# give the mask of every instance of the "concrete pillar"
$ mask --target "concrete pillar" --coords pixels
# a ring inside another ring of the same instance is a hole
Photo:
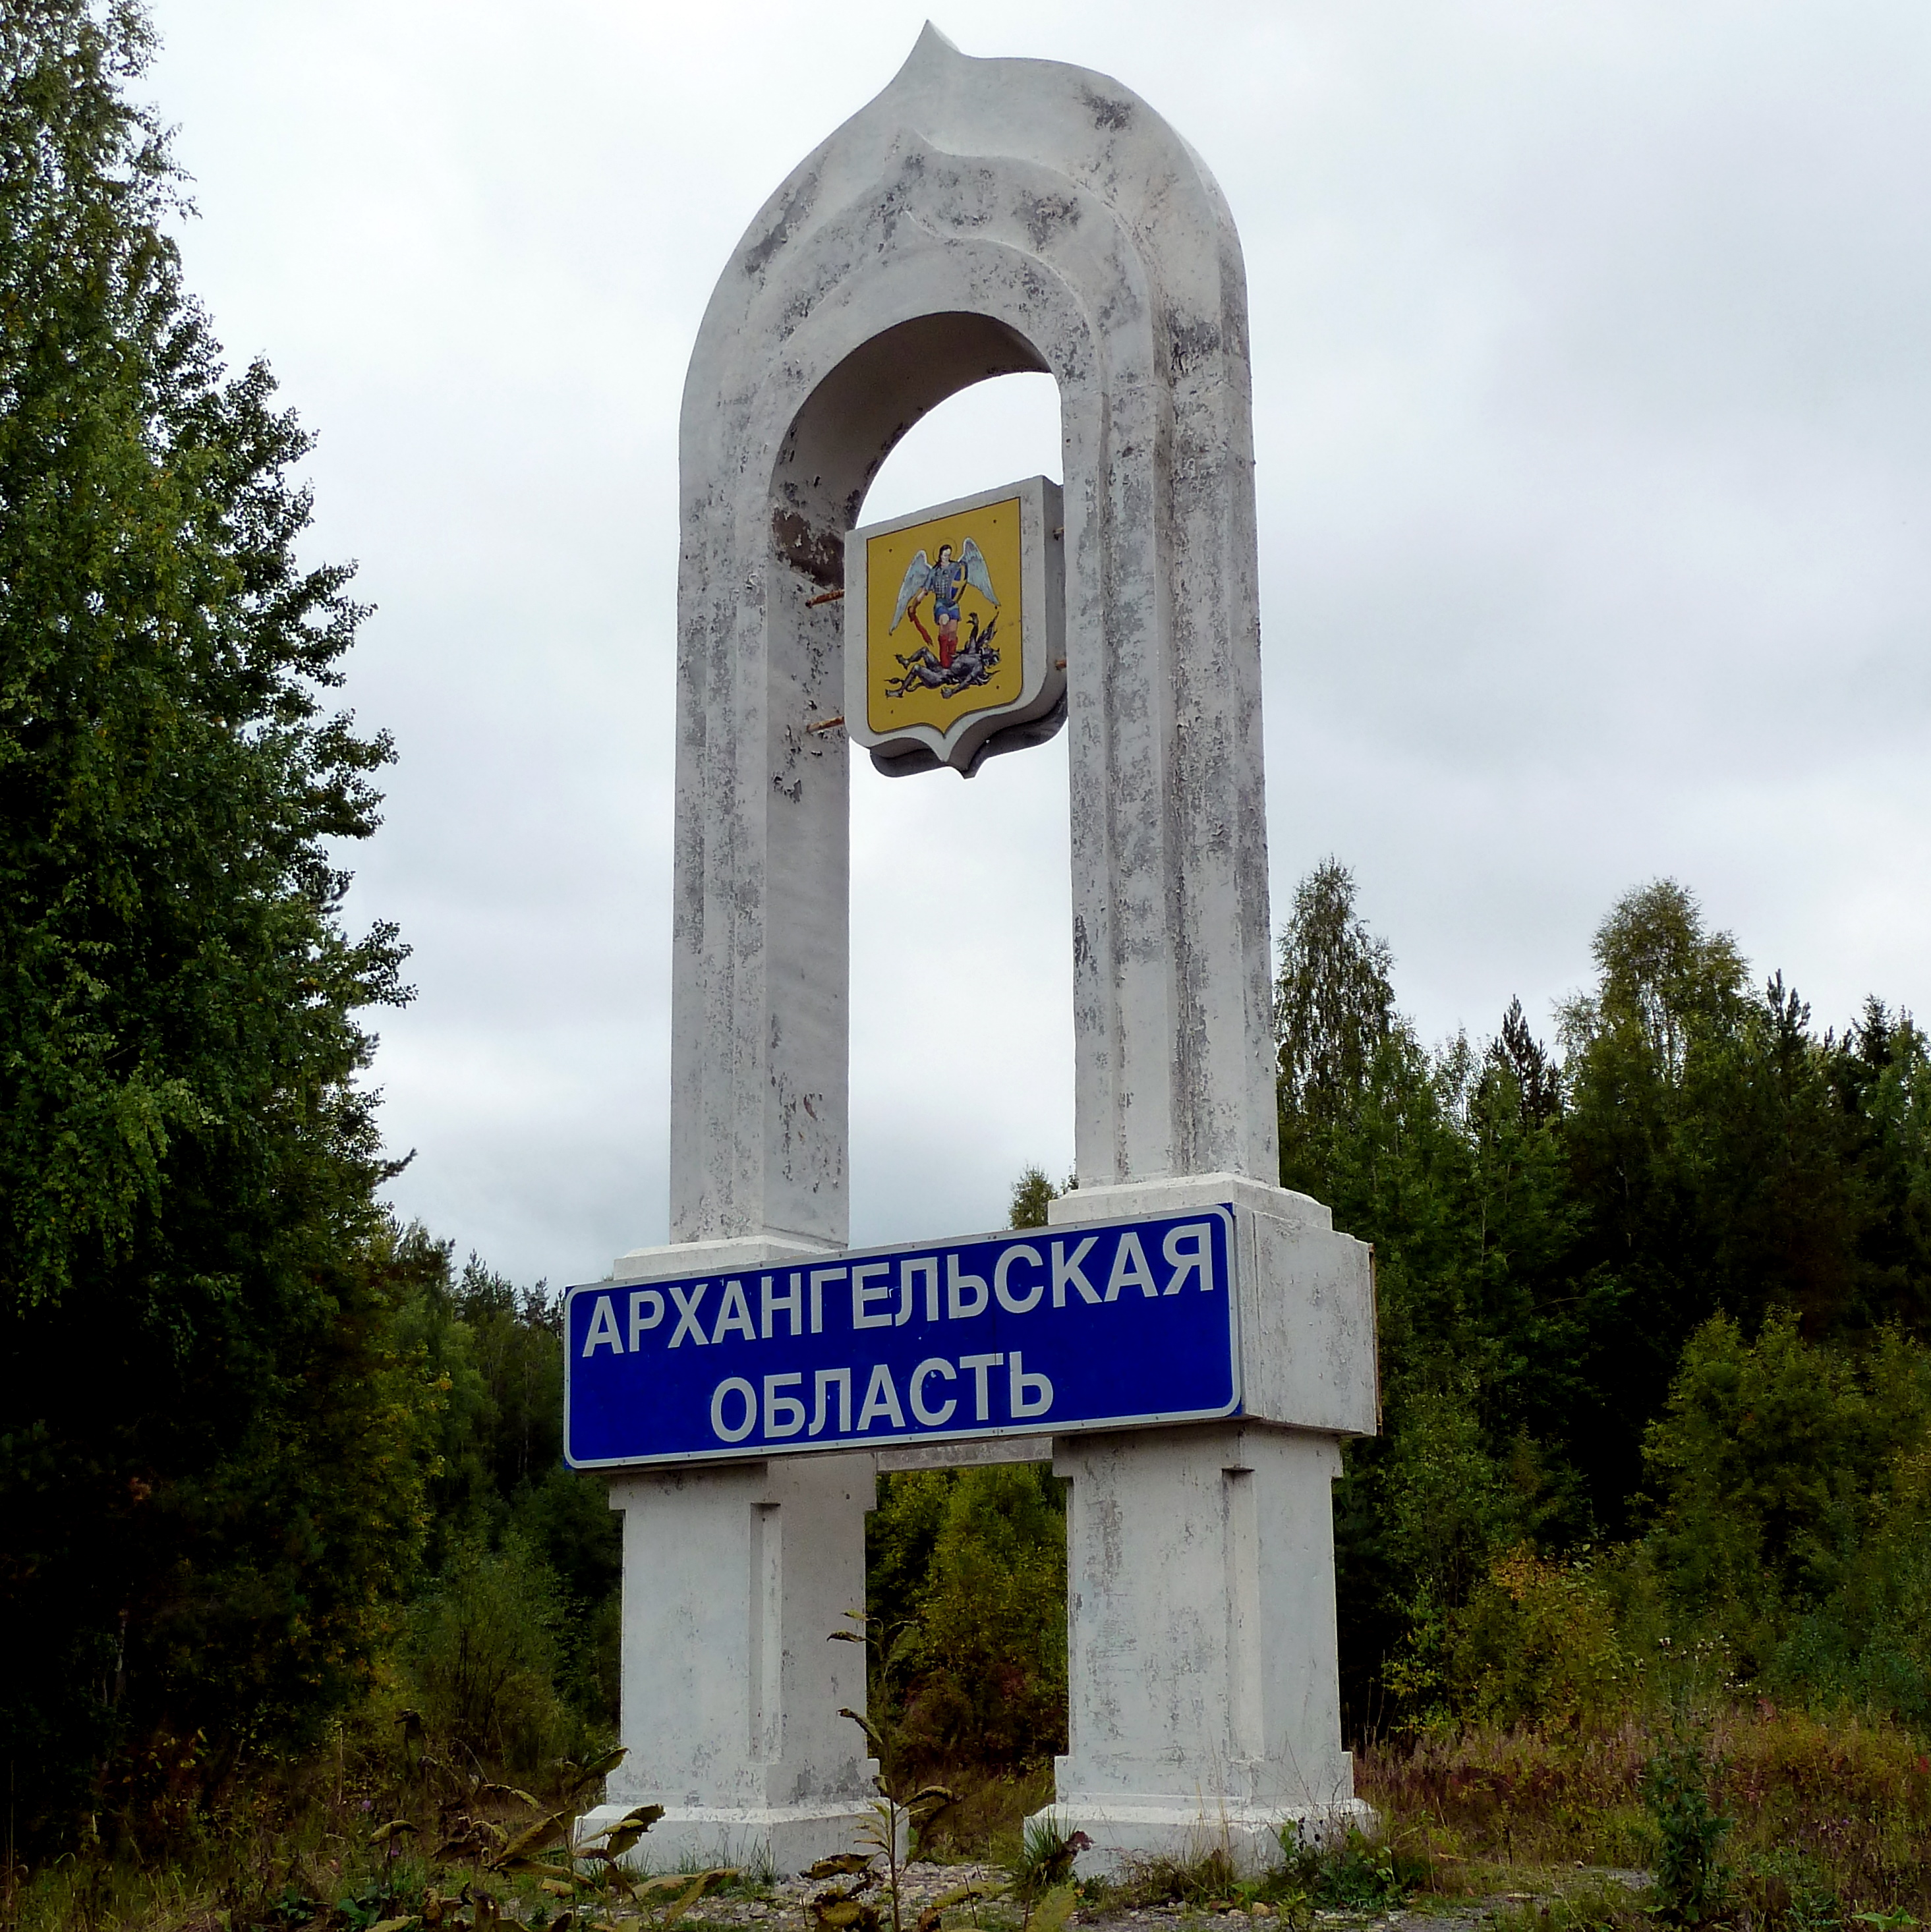
[[[662,1804],[665,1814],[638,1847],[638,1861],[661,1869],[686,1863],[763,1865],[791,1873],[829,1853],[850,1850],[875,1792],[877,1762],[865,1754],[863,1733],[839,1709],[866,1709],[865,1653],[858,1646],[828,1640],[865,1602],[865,1516],[876,1502],[875,1458],[865,1451],[624,1472],[610,1479],[609,1502],[624,1515],[620,1734],[629,1754],[608,1780],[605,1804],[586,1815],[581,1829],[593,1833],[637,1804]],[[743,1270],[798,1256],[797,1244],[743,1240],[682,1244],[624,1256],[612,1272],[623,1282],[665,1278],[695,1266]]]
[[[652,1864],[764,1864],[787,1872],[852,1846],[854,1827],[870,1798],[877,1768],[856,1725],[837,1714],[841,1706],[865,1708],[864,1652],[827,1639],[863,1601],[864,1521],[876,1487],[872,1456],[863,1454],[625,1474],[611,1483],[611,1505],[623,1511],[625,1612],[622,1649],[623,1733],[632,1754],[609,1780],[608,1804],[590,1829],[639,1803],[665,1806],[643,1849]]]
[[[1053,374],[1062,409],[1077,1166],[1083,1184],[1218,1171],[1278,1178],[1251,391],[1245,272],[1231,212],[1200,158],[1147,104],[1102,74],[1051,62],[966,58],[929,26],[894,81],[791,171],[752,224],[716,285],[692,352],[681,415],[670,1232],[677,1241],[770,1234],[841,1243],[848,1230],[848,746],[818,725],[844,706],[843,547],[873,477],[909,427],[969,384],[1022,369]]]
[[[1290,1819],[1323,1832],[1365,1815],[1353,1795],[1351,1758],[1340,1746],[1330,1484],[1339,1472],[1338,1448],[1332,1437],[1230,1423],[1056,1440],[1054,1472],[1068,1481],[1069,1750],[1056,1762],[1056,1818],[1094,1840],[1082,1868],[1111,1868],[1133,1853],[1194,1858],[1218,1846],[1250,1869],[1276,1856],[1281,1826]]]
[[[1056,1762],[1056,1803],[1040,1815],[1089,1834],[1082,1873],[1111,1870],[1134,1855],[1191,1858],[1221,1848],[1244,1869],[1268,1863],[1287,1821],[1324,1837],[1372,1816],[1353,1794],[1351,1756],[1341,1748],[1331,1491],[1344,1436],[1373,1432],[1378,1422],[1371,1259],[1364,1245],[1333,1232],[1328,1210],[1305,1197],[1224,1174],[1080,1190],[1052,1204],[1053,1225],[1172,1212],[1213,1199],[1235,1203],[1244,1415],[1228,1423],[1061,1438],[1054,1442],[1055,1473],[1068,1480],[1069,1750]]]

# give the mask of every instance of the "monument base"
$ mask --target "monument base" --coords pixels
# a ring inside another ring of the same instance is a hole
[[[1076,1861],[1077,1876],[1119,1878],[1138,1862],[1158,1859],[1191,1864],[1218,1851],[1240,1874],[1254,1874],[1283,1862],[1284,1828],[1298,1826],[1302,1842],[1325,1844],[1341,1841],[1350,1830],[1370,1831],[1377,1819],[1367,1802],[1352,1797],[1323,1804],[1270,1807],[1224,1802],[1207,1795],[1189,1803],[1161,1794],[1119,1794],[1073,1798],[1033,1814],[1026,1823],[1065,1832],[1083,1831],[1092,1842]]]
[[[1352,1759],[1341,1747],[1331,1484],[1341,1472],[1340,1439],[1375,1426],[1372,1284],[1366,1250],[1332,1229],[1317,1203],[1237,1175],[1219,1174],[1080,1190],[1051,1202],[1051,1226],[1070,1229],[1113,1213],[1169,1213],[1221,1200],[1234,1204],[1239,1237],[1244,1414],[1223,1421],[1056,1437],[1053,1470],[1068,1486],[1068,1750],[1056,1762],[1056,1802],[1038,1816],[1092,1840],[1077,1866],[1083,1876],[1115,1872],[1140,1858],[1194,1860],[1219,1851],[1245,1872],[1280,1862],[1284,1826],[1323,1840],[1371,1825],[1374,1814],[1354,1796]]]
[[[824,1856],[869,1849],[860,1839],[861,1829],[872,1821],[867,1809],[849,1801],[760,1808],[670,1806],[623,1861],[626,1865],[651,1873],[729,1866],[743,1870],[791,1876]],[[578,1826],[579,1843],[615,1824],[632,1808],[609,1803],[584,1814]]]

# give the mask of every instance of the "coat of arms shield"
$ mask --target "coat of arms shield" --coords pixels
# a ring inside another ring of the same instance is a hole
[[[1063,529],[1060,487],[1041,476],[852,531],[845,544],[846,729],[854,741],[867,746],[879,770],[896,776],[949,765],[969,777],[987,756],[1044,741],[1065,720]]]

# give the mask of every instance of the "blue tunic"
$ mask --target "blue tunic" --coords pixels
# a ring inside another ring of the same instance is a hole
[[[935,619],[956,622],[959,616],[960,599],[967,573],[963,561],[956,560],[944,566],[932,566],[929,578]]]

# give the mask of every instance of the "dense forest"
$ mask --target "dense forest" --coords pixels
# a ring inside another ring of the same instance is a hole
[[[1931,1724],[1931,1081],[1924,1035],[1874,997],[1842,1030],[1821,1029],[1779,974],[1753,986],[1736,940],[1706,927],[1692,894],[1666,880],[1629,892],[1594,934],[1595,982],[1558,1012],[1554,1046],[1539,1042],[1513,1002],[1491,1040],[1425,1049],[1395,1005],[1389,949],[1357,917],[1350,876],[1330,862],[1300,886],[1283,940],[1278,1000],[1283,1181],[1330,1203],[1337,1224],[1375,1245],[1386,1426],[1378,1439],[1351,1446],[1337,1498],[1345,1678],[1356,1725],[1415,1720],[1439,1710],[1527,1715],[1550,1699],[1613,1698],[1623,1676],[1653,1664],[1658,1642],[1719,1644],[1737,1677],[1781,1695],[1850,1698]]]
[[[319,1748],[347,1713],[417,1706],[482,1751],[527,1758],[609,1718],[612,1530],[599,1497],[558,1466],[560,1358],[551,1301],[505,1285],[386,1215],[365,1013],[407,998],[397,934],[346,931],[339,853],[374,831],[388,742],[328,704],[361,618],[345,568],[298,560],[311,501],[293,473],[311,446],[260,363],[229,372],[206,317],[185,292],[169,226],[182,212],[181,182],[157,120],[128,98],[152,51],[148,25],[132,1],[24,0],[0,10],[0,1727],[10,1862],[119,1831],[160,1831],[264,1765]]]
[[[230,373],[169,239],[181,186],[158,121],[128,99],[150,45],[133,0],[17,0],[0,12],[0,1732],[8,1796],[5,1876],[92,1846],[150,1846],[233,1823],[244,1794],[278,1790],[281,1832],[310,1780],[343,1816],[439,1759],[499,1775],[593,1758],[615,1724],[618,1552],[601,1483],[562,1468],[558,1304],[387,1213],[367,1015],[409,998],[398,934],[347,932],[341,854],[374,832],[388,742],[329,706],[359,621],[347,568],[297,560],[311,503],[293,474],[310,446],[260,363]],[[1912,1019],[1874,997],[1841,1025],[1819,1024],[1781,975],[1753,979],[1739,946],[1668,880],[1631,890],[1594,934],[1594,974],[1542,1037],[1514,1002],[1488,1036],[1428,1046],[1398,1010],[1389,944],[1367,928],[1347,868],[1325,863],[1297,891],[1281,936],[1277,1023],[1282,1183],[1317,1197],[1377,1255],[1385,1429],[1349,1448],[1335,1500],[1346,1719],[1354,1739],[1437,1738],[1459,1726],[1583,1727],[1696,1687],[1931,1732],[1931,1058]],[[909,1763],[993,1781],[1035,1777],[1064,1740],[1064,1498],[1044,1466],[1017,1466],[889,1478],[872,1521],[870,1604],[887,1643],[873,1689]],[[1014,1225],[1037,1225],[1054,1190],[1037,1168],[1014,1186]]]

